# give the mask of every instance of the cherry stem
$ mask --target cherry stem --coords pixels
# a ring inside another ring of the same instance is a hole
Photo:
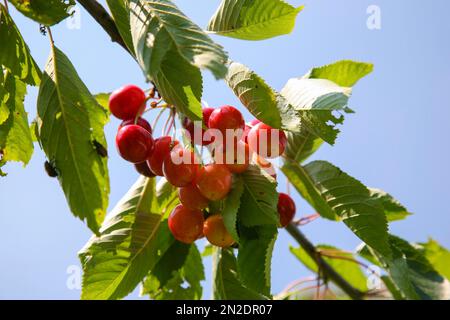
[[[157,115],[154,121],[153,122],[152,127],[154,130],[159,120],[162,115],[166,110],[166,108],[162,108]]]
[[[312,222],[321,216],[317,213],[315,213],[301,218],[293,222],[296,226],[303,226]]]
[[[8,3],[7,0],[4,0],[4,5],[7,13],[8,12],[9,13]]]

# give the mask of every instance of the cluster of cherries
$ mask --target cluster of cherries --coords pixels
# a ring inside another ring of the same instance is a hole
[[[142,89],[133,85],[127,85],[113,92],[109,100],[109,107],[112,114],[123,121],[119,127],[116,137],[117,150],[124,159],[134,164],[137,171],[146,177],[164,176],[170,184],[178,188],[180,204],[174,208],[168,219],[169,228],[176,239],[185,243],[191,243],[205,236],[211,244],[221,247],[229,247],[235,242],[225,226],[220,212],[209,213],[205,211],[210,202],[224,200],[232,188],[233,174],[239,174],[248,170],[251,160],[276,179],[275,172],[272,165],[267,159],[278,157],[284,152],[287,140],[284,132],[273,128],[257,120],[246,124],[240,111],[228,105],[217,108],[203,108],[203,123],[194,122],[187,118],[183,118],[182,125],[192,144],[206,146],[212,150],[213,162],[203,166],[192,148],[185,148],[176,140],[169,136],[164,136],[154,139],[151,125],[142,117],[148,98]],[[278,211],[280,218],[280,225],[284,227],[291,222],[295,214],[295,204],[289,195],[280,192],[278,202]]]

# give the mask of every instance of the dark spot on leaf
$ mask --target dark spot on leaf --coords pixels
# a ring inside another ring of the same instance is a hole
[[[58,173],[56,169],[49,161],[45,161],[44,166],[46,173],[47,171],[48,176],[53,178],[58,176]]]
[[[107,150],[101,143],[94,139],[92,142],[96,151],[98,155],[104,158],[104,157],[108,157],[108,153]]]

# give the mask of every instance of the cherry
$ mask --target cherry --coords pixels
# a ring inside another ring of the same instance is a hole
[[[229,192],[231,188],[232,182],[232,174],[226,166],[222,164],[210,164],[201,168],[198,172],[195,182],[202,195],[208,199],[212,201],[217,201],[222,199],[226,197]]]
[[[260,120],[256,119],[255,119],[250,122],[251,123],[246,123],[245,126],[243,135],[241,139],[243,141],[246,143],[248,143],[248,134],[252,128],[261,122]]]
[[[266,158],[275,158],[279,156],[284,153],[285,147],[287,143],[287,139],[285,133],[281,130],[275,129],[264,123],[259,123],[251,129],[248,135],[248,141],[250,148],[254,151],[259,155]],[[278,138],[278,146],[272,146],[272,138]]]
[[[145,162],[139,163],[138,163],[134,165],[137,172],[146,177],[151,178],[155,177],[156,176],[150,169],[146,161]]]
[[[202,237],[203,235],[203,228],[204,220],[202,211],[198,210],[191,210],[182,205],[178,205],[178,206],[174,208],[170,215],[168,219],[168,225],[171,232],[176,239],[181,242],[189,244]]]
[[[112,114],[116,117],[123,120],[135,119],[137,115],[142,113],[144,105],[146,98],[144,91],[138,87],[134,85],[126,85],[116,90],[110,95],[109,100],[109,108]]]
[[[136,123],[134,119],[126,120],[123,121],[119,126],[118,130],[120,130],[122,127],[133,124],[136,124],[140,126],[145,129],[151,134],[152,134],[152,130],[151,126],[148,121],[141,117],[139,117]]]
[[[245,126],[245,122],[241,112],[232,106],[227,105],[216,109],[213,111],[209,118],[208,127],[212,129],[218,129],[222,133],[224,142],[226,139],[226,130],[240,130],[240,132],[235,132],[237,139],[241,139]]]
[[[116,146],[120,155],[126,160],[135,163],[140,163],[146,161],[149,157],[153,149],[154,143],[152,136],[148,131],[141,127],[137,125],[127,125],[119,130],[116,136]]]
[[[155,175],[159,176],[163,176],[163,162],[165,158],[169,155],[173,147],[177,146],[180,143],[176,140],[172,142],[172,138],[169,136],[164,136],[159,138],[155,139],[154,148],[151,157],[147,161],[150,168]]]
[[[198,189],[195,184],[191,184],[185,187],[179,188],[178,193],[180,201],[186,208],[194,210],[196,209],[199,210],[205,209],[208,205],[209,202],[208,199],[203,196]]]
[[[199,165],[193,152],[184,148],[180,146],[176,146],[163,161],[163,173],[166,178],[168,182],[177,187],[184,187],[188,185],[193,181],[196,176]]]
[[[194,122],[187,117],[185,117],[182,122],[182,125],[185,130],[189,133],[191,141],[196,144],[198,145],[202,145],[206,146],[212,143],[214,139],[205,139],[204,135],[205,131],[202,127],[201,129],[201,136],[196,138],[195,133],[195,128]],[[203,108],[202,112],[203,118],[203,125],[208,128],[208,124],[210,116],[214,110],[214,108],[213,108],[207,107],[209,108]]]
[[[225,248],[231,246],[235,241],[227,230],[224,224],[222,216],[219,214],[209,216],[204,223],[203,228],[203,233],[206,237],[208,241],[212,244],[216,246]]]
[[[295,215],[296,210],[296,206],[294,201],[293,200],[289,195],[284,193],[280,193],[279,195],[278,204],[277,206],[280,219],[280,223],[282,227],[286,227],[293,219]]]
[[[226,165],[229,170],[233,173],[242,173],[246,171],[249,165],[250,161],[250,150],[248,144],[247,144],[241,140],[235,144],[229,145],[222,145],[215,149],[215,154],[214,154],[216,162],[221,163]]]

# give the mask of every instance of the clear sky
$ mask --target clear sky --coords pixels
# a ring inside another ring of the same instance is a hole
[[[342,59],[369,61],[375,63],[375,72],[356,85],[350,105],[357,113],[347,117],[335,147],[323,146],[312,158],[330,161],[367,185],[388,191],[403,203],[414,215],[406,220],[391,224],[391,232],[412,241],[426,241],[429,235],[450,248],[450,211],[447,202],[450,197],[450,157],[449,130],[450,108],[449,98],[450,68],[449,20],[450,2],[446,0],[421,1],[415,0],[340,0],[288,0],[295,5],[307,4],[305,10],[299,14],[294,32],[290,35],[259,42],[251,42],[215,37],[228,51],[232,59],[248,65],[262,76],[276,89],[280,89],[289,78],[303,75],[310,68]],[[43,168],[44,154],[37,146],[33,158],[25,169],[15,164],[6,165],[8,176],[0,179],[0,298],[78,299],[80,290],[67,285],[68,270],[79,270],[77,252],[91,236],[87,227],[71,215],[57,180],[49,179]],[[145,85],[144,78],[137,64],[117,45],[110,42],[107,36],[85,11],[81,11],[81,29],[69,29],[65,21],[53,28],[56,45],[68,55],[92,93],[107,92],[127,83]],[[296,243],[282,230],[276,246],[273,262],[273,292],[279,292],[291,281],[309,274],[289,253],[288,246]],[[106,127],[110,153],[109,167],[111,179],[110,207],[114,205],[138,177],[131,165],[119,158],[114,147],[114,136],[119,121],[113,120]],[[314,243],[333,244],[352,251],[360,242],[343,224],[318,220],[302,229]],[[11,8],[12,14],[39,65],[43,67],[49,52],[48,39],[39,33],[38,26]],[[216,81],[206,72],[204,97],[211,106],[230,104],[242,107],[224,83]],[[178,0],[177,4],[200,25],[205,26],[220,0]],[[369,30],[366,25],[368,6],[374,4],[381,8],[381,30]],[[37,89],[30,88],[25,104],[31,119],[35,116]],[[314,213],[297,194],[298,216]],[[206,266],[207,281],[205,296],[210,297],[210,262]],[[285,190],[285,183],[281,178],[280,191]]]

